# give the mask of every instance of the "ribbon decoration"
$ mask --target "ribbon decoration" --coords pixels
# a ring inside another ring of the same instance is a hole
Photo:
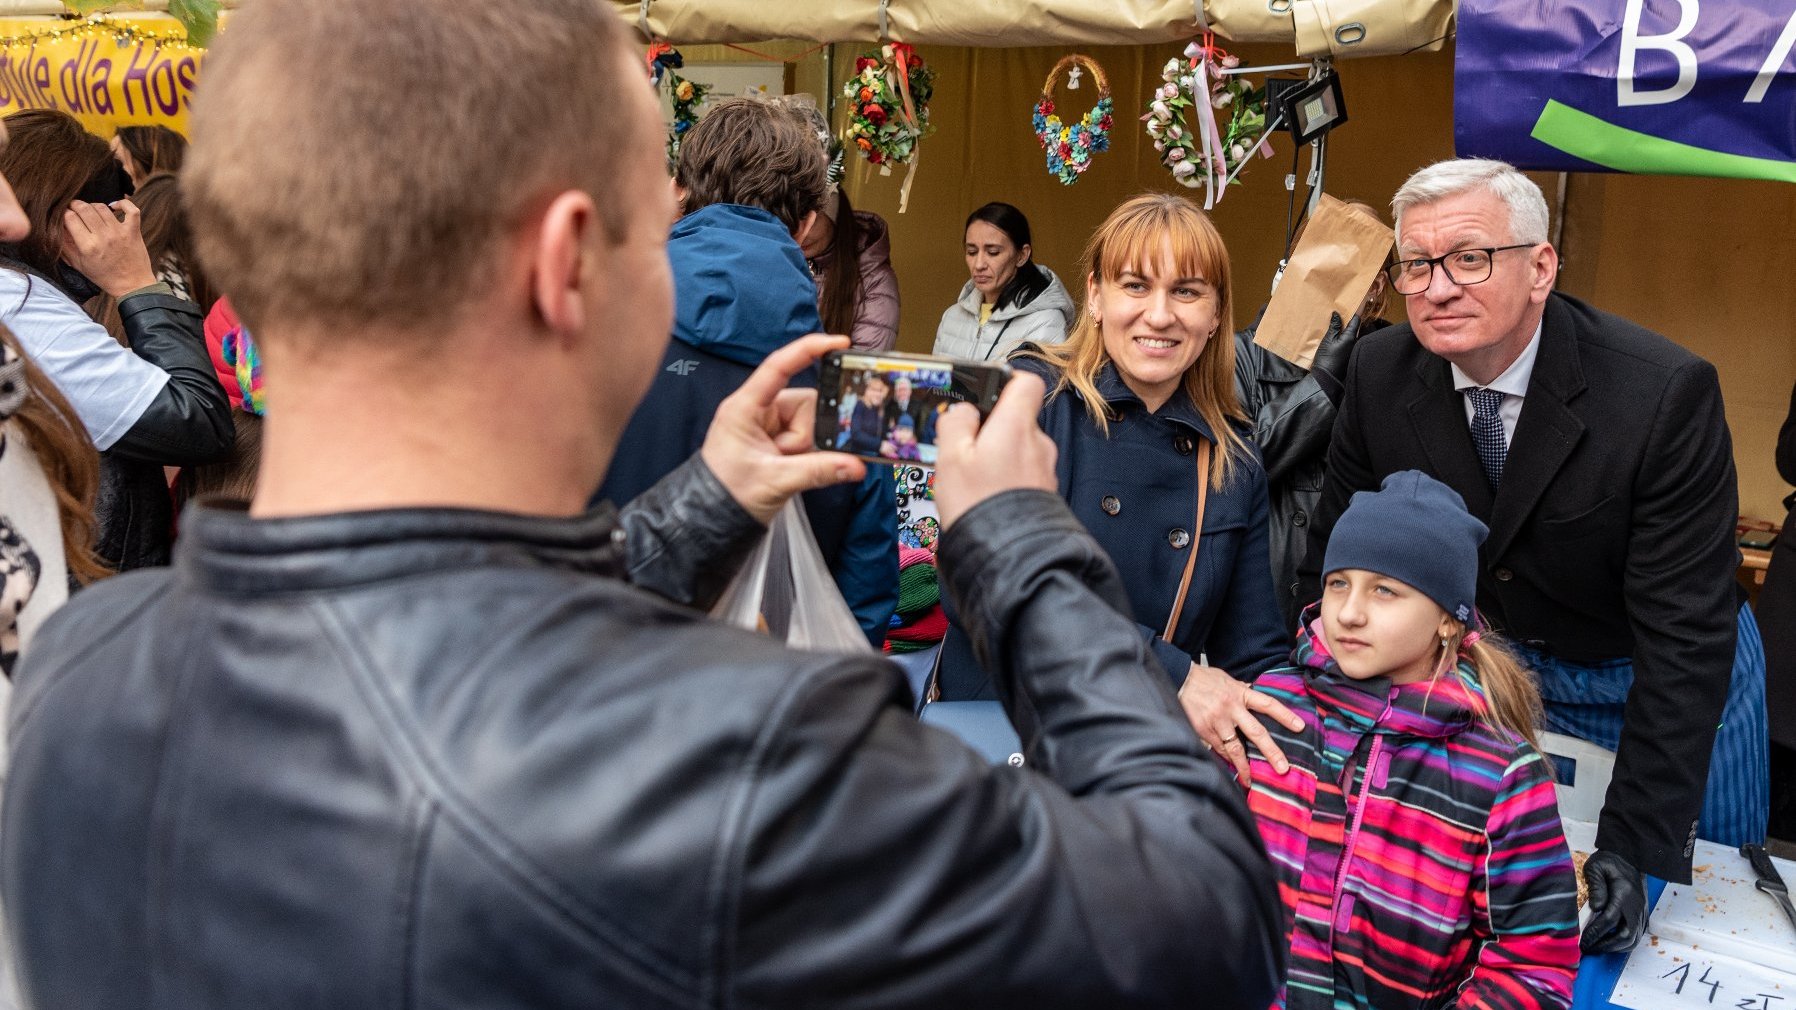
[[[1216,120],[1214,102],[1210,91],[1209,65],[1216,52],[1213,33],[1206,31],[1202,47],[1194,42],[1187,46],[1185,52],[1194,73],[1193,102],[1202,107],[1199,115],[1200,147],[1205,153],[1205,209],[1210,210],[1221,201],[1223,194],[1217,184],[1216,165],[1226,164],[1226,154],[1222,145],[1220,129]]]
[[[912,131],[920,136],[921,132],[909,86],[910,62],[915,53],[914,47],[906,43],[893,43],[891,47],[893,52],[893,62],[897,72],[898,89],[902,99],[905,119]],[[914,144],[912,157],[900,190],[899,214],[906,213],[911,188],[920,158],[921,142]],[[889,171],[889,166],[882,166],[882,175]]]

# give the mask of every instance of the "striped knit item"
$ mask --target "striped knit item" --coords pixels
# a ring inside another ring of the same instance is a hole
[[[1290,707],[1305,723],[1300,733],[1263,719],[1292,766],[1281,776],[1254,750],[1249,800],[1278,876],[1291,942],[1285,989],[1274,1006],[1311,1010],[1431,1008],[1548,1008],[1569,1006],[1579,955],[1573,871],[1546,764],[1530,745],[1480,719],[1486,702],[1468,665],[1432,684],[1391,685],[1384,679],[1356,682],[1342,675],[1313,629],[1300,637],[1293,667],[1264,673],[1253,686]]]

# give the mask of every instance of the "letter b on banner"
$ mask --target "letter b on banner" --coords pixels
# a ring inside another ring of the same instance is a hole
[[[1698,63],[1694,48],[1682,41],[1695,26],[1699,12],[1699,0],[1674,0],[1680,11],[1678,25],[1667,34],[1641,36],[1640,25],[1644,0],[1627,0],[1622,28],[1621,51],[1617,76],[1617,104],[1622,107],[1667,104],[1678,101],[1690,93],[1697,81]],[[1670,53],[1678,63],[1678,79],[1671,87],[1653,91],[1643,91],[1636,87],[1636,58],[1641,49]]]

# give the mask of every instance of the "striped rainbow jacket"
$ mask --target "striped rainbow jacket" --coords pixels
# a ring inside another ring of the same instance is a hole
[[[1546,763],[1531,745],[1478,719],[1485,700],[1467,665],[1431,684],[1392,686],[1384,679],[1356,683],[1340,673],[1317,633],[1304,632],[1292,657],[1296,665],[1261,674],[1253,687],[1281,701],[1301,717],[1306,727],[1298,733],[1262,719],[1292,765],[1282,776],[1253,748],[1249,800],[1277,875],[1291,943],[1285,986],[1274,1006],[1303,1010],[1434,1008],[1561,1008],[1569,1006],[1579,956],[1574,874]]]

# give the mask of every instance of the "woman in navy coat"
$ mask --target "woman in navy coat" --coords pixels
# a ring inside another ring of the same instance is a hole
[[[1044,376],[1050,392],[1039,420],[1059,449],[1059,489],[1081,521],[1106,549],[1123,575],[1142,635],[1177,687],[1192,679],[1209,684],[1219,671],[1244,682],[1284,660],[1292,647],[1273,592],[1268,546],[1266,477],[1246,434],[1250,429],[1235,395],[1229,264],[1226,249],[1208,217],[1187,199],[1152,193],[1125,202],[1099,227],[1085,253],[1086,308],[1065,343],[1045,348],[1027,344],[1012,357],[1013,366]],[[939,682],[944,700],[992,697],[989,678],[979,669],[964,635],[952,627],[944,648]],[[1210,444],[1207,497],[1201,538],[1195,536],[1199,446]],[[1162,637],[1191,551],[1199,548],[1189,590],[1171,638]]]

